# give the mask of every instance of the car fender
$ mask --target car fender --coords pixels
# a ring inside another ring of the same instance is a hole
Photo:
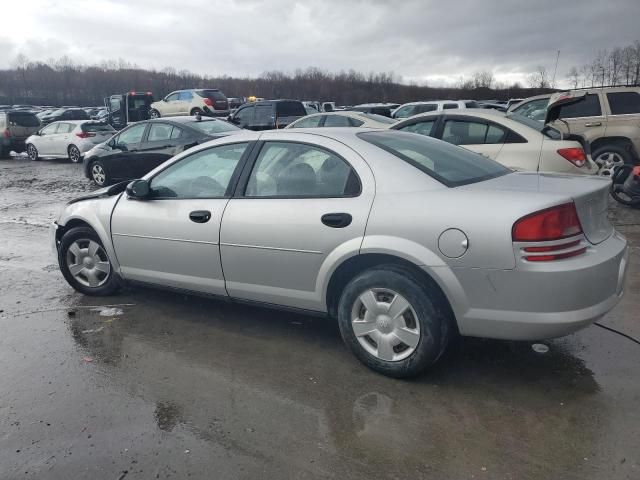
[[[111,214],[122,194],[113,197],[90,199],[79,201],[66,206],[57,222],[60,227],[66,227],[70,222],[79,221],[86,223],[94,230],[100,239],[108,255],[114,269],[119,273],[120,267],[111,239]]]

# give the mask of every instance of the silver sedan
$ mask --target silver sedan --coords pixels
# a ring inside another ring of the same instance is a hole
[[[565,335],[590,324],[615,306],[623,292],[628,255],[627,241],[607,221],[608,179],[511,171],[490,159],[438,140],[411,133],[365,129],[328,129],[245,132],[196,147],[171,159],[140,180],[103,189],[68,203],[51,230],[62,274],[73,288],[87,295],[114,294],[124,282],[146,284],[336,317],[344,341],[361,361],[378,372],[397,377],[415,375],[439,359],[450,339],[457,334],[504,339],[531,340]]]

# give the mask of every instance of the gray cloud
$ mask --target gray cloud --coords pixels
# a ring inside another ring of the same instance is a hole
[[[590,61],[599,50],[627,44],[638,39],[637,20],[640,16],[640,2],[636,0],[619,0],[604,2],[529,0],[405,0],[401,1],[363,0],[308,0],[304,1],[272,0],[185,0],[178,2],[171,0],[33,0],[3,4],[3,17],[14,19],[0,31],[0,68],[6,68],[19,52],[35,61],[67,55],[78,63],[98,63],[104,60],[121,58],[144,67],[186,69],[205,74],[256,75],[267,70],[291,70],[312,66],[334,71],[351,68],[361,71],[392,71],[406,79],[448,82],[481,69],[492,70],[498,79],[522,79],[539,64],[552,71],[557,49],[561,50],[558,78],[563,78],[569,67]]]

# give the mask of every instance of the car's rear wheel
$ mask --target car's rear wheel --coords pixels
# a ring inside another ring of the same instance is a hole
[[[614,171],[619,167],[626,164],[633,164],[633,158],[631,152],[622,146],[613,144],[611,145],[606,145],[598,148],[592,153],[592,157],[595,163],[599,166],[599,170],[598,174],[602,176],[613,176]]]
[[[350,281],[343,292],[338,305],[338,320],[342,338],[358,359],[371,369],[388,376],[400,378],[417,375],[437,361],[447,346],[451,332],[452,320],[443,306],[439,304],[438,297],[425,286],[409,271],[390,265],[373,268],[363,272]]]
[[[29,159],[33,161],[37,161],[39,158],[39,156],[37,148],[32,144],[28,144],[27,147],[27,152]]]
[[[93,161],[90,166],[90,172],[91,178],[95,184],[102,187],[107,185],[111,182],[111,178],[108,171],[104,165],[101,161]]]
[[[61,240],[58,252],[58,261],[62,274],[70,285],[76,290],[87,295],[103,296],[113,294],[119,287],[119,282],[105,249],[97,234],[89,227],[77,227],[71,229],[64,234]]]
[[[191,116],[201,115],[202,117],[204,111],[199,108],[193,108],[190,113]]]
[[[71,162],[74,163],[78,163],[81,161],[82,157],[81,153],[77,146],[73,145],[70,145],[68,149],[68,156]]]
[[[155,109],[151,109],[149,113],[150,113],[150,118],[153,119],[160,118],[161,116],[160,112],[159,111]]]

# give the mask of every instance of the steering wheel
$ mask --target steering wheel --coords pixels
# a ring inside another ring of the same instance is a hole
[[[193,179],[189,182],[188,189],[191,196],[197,197],[202,195],[215,197],[224,195],[225,191],[224,187],[218,182],[212,178],[207,176],[200,176]]]

